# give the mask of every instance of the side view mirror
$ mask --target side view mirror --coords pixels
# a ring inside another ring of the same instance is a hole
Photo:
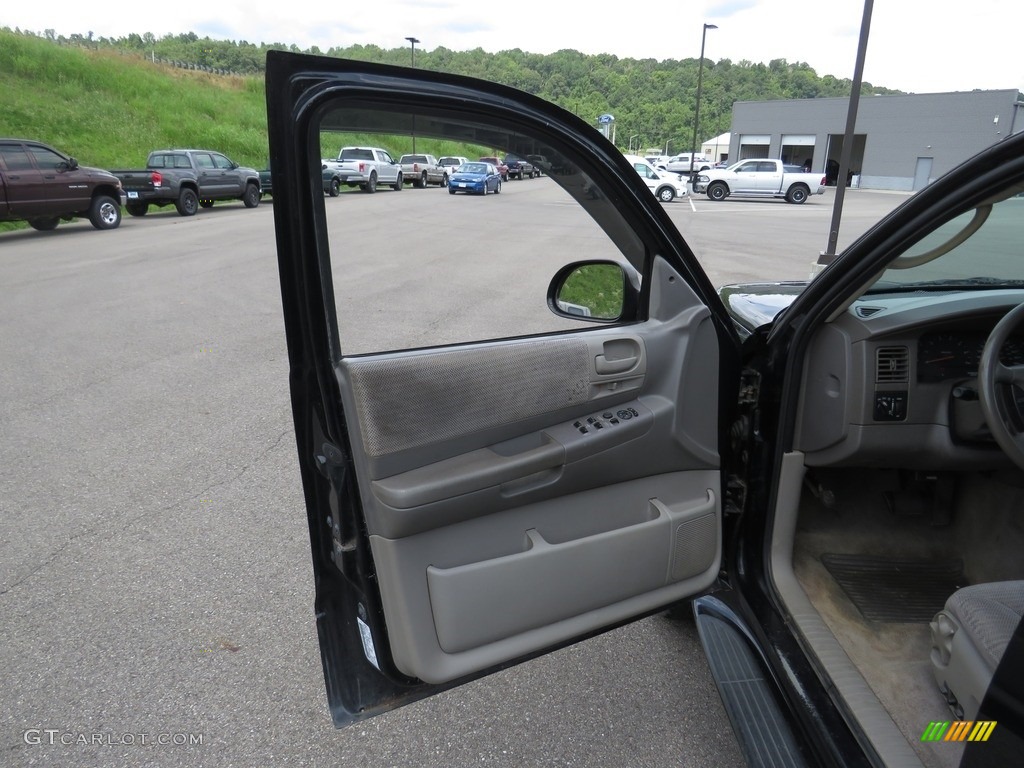
[[[548,290],[547,302],[550,310],[557,315],[573,319],[604,323],[634,318],[639,304],[640,276],[632,267],[614,261],[594,260],[572,263],[560,269],[551,280]]]
[[[73,157],[69,157],[67,161],[64,165],[66,166],[66,170],[71,171],[77,170],[79,166],[77,159]]]

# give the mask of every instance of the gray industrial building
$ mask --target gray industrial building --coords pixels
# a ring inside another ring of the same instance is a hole
[[[1024,102],[1019,102],[1016,89],[927,94],[862,96],[860,100],[848,177],[853,185],[871,189],[918,190],[974,154],[1024,128]],[[812,171],[825,173],[835,184],[843,145],[849,101],[846,97],[734,103],[728,157],[732,162],[755,157],[779,158],[797,166],[809,162]]]

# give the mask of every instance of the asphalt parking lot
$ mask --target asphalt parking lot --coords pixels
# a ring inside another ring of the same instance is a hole
[[[15,766],[341,765],[350,766],[735,766],[742,761],[689,620],[661,614],[339,732],[327,714],[312,607],[312,574],[287,387],[288,372],[273,240],[273,205],[266,202],[253,210],[226,204],[185,219],[170,211],[125,220],[115,232],[96,232],[86,221],[60,225],[54,233],[0,232],[0,592],[0,764]],[[561,238],[544,218],[560,206],[551,179],[507,183],[500,196],[466,198],[435,189],[343,195],[325,200],[333,247],[355,255],[334,271],[340,324],[354,345],[409,346],[480,330],[473,308],[514,312],[525,295],[541,303],[549,275],[581,254],[558,248]],[[780,202],[680,200],[666,206],[716,285],[744,280],[807,278],[826,243],[832,200],[832,190],[797,207]],[[841,248],[906,197],[851,189],[839,239]],[[425,250],[417,239],[457,227],[470,227],[476,235]],[[435,293],[455,282],[463,286],[449,298],[466,316],[437,311]],[[527,224],[540,235],[526,242],[509,231]]]

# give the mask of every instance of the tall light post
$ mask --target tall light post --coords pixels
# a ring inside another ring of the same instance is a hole
[[[405,38],[410,43],[411,49],[411,68],[415,68],[415,45],[421,41],[414,37],[410,36]],[[416,154],[415,124],[415,117],[413,117],[412,146],[412,153]]]
[[[633,153],[633,140],[639,137],[638,133],[630,136],[629,141],[629,152]]]
[[[404,38],[410,43],[411,47],[411,67],[415,69],[415,45],[421,41],[416,38],[411,36]]]
[[[690,174],[691,184],[693,181],[694,155],[696,151],[699,123],[699,114],[702,86],[702,77],[706,35],[707,30],[712,29],[718,29],[717,25],[704,23],[702,33],[702,41],[700,55],[698,74],[698,80],[696,98],[693,137],[693,142],[691,147]]]

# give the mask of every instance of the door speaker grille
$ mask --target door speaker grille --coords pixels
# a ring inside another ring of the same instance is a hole
[[[712,565],[717,551],[717,516],[712,513],[684,522],[677,526],[674,533],[670,575],[671,580],[678,581],[702,573]]]

